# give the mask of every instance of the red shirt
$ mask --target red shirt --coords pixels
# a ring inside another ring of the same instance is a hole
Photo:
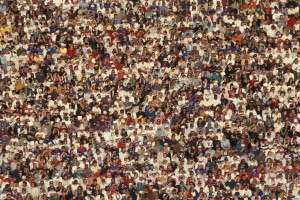
[[[84,153],[86,150],[86,148],[84,147],[79,147],[78,150],[79,153]]]
[[[264,12],[268,14],[272,14],[272,8],[268,6],[269,7],[267,7],[262,10],[266,11]]]
[[[240,175],[241,178],[244,174],[249,181],[250,177],[249,173],[245,172],[241,172]]]
[[[94,178],[96,178],[100,177],[100,174],[98,170],[97,172],[95,172],[94,176],[93,174]]]
[[[225,5],[226,4],[226,0],[222,0],[222,5]]]
[[[34,59],[33,55],[29,55],[28,58],[30,63],[31,63],[35,60]]]
[[[67,55],[70,57],[75,57],[76,53],[76,49],[72,48],[71,48],[67,50]]]
[[[115,31],[111,30],[109,33],[110,37],[111,37],[111,41],[115,41],[113,40],[118,37],[118,33]]]
[[[126,185],[130,185],[128,184],[132,181],[130,179],[125,176],[123,176],[123,180]]]
[[[120,63],[116,64],[115,68],[118,70],[121,70],[122,69],[122,65],[123,64]]]
[[[33,178],[28,178],[27,180],[30,184],[34,182],[34,178],[32,177]]]
[[[292,27],[296,22],[297,21],[295,17],[291,17],[293,18],[287,20],[287,26]]]
[[[279,107],[279,103],[278,99],[273,99],[272,101],[272,105],[277,108]]]
[[[119,142],[118,144],[117,142],[117,148],[121,149],[123,146],[123,142]]]
[[[8,182],[10,185],[12,183],[12,179],[10,178],[5,178],[2,176],[1,175],[0,180],[2,180],[4,182]]]
[[[99,54],[97,52],[93,52],[95,53],[92,53],[92,57],[95,58],[97,58]]]
[[[118,80],[124,79],[123,78],[126,74],[126,73],[122,71],[118,73]]]

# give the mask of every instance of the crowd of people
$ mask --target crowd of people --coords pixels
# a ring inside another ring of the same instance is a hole
[[[300,33],[299,6],[295,0],[69,0],[0,0],[0,7],[0,173],[0,199],[37,200],[93,200],[152,200],[263,199],[290,200],[300,197],[300,75]]]

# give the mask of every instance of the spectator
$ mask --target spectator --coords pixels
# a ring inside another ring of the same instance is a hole
[[[0,7],[0,156],[0,199],[167,199],[219,199],[223,197],[239,199],[288,199],[299,198],[299,148],[300,114],[299,77],[300,73],[299,24],[299,5],[294,0],[268,1],[127,1],[123,2],[102,0],[24,1],[0,0]]]

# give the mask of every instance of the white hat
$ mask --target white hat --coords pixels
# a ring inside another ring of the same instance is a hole
[[[81,124],[79,128],[79,130],[84,130],[85,129],[83,124]],[[81,118],[82,118],[82,117],[81,116]]]

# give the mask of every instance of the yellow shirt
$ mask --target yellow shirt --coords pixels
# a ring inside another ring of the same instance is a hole
[[[67,51],[68,50],[64,47],[62,47],[61,46],[60,51],[62,54],[62,55],[66,55]]]
[[[11,26],[7,26],[6,28],[6,32],[11,33],[12,31],[12,27]]]
[[[98,166],[91,166],[91,171],[94,173],[96,173],[98,170],[99,169]]]
[[[7,27],[2,27],[1,26],[0,31],[2,34],[3,36],[7,31],[7,33],[11,33],[12,31],[12,27],[10,26],[5,26]]]
[[[22,90],[22,82],[20,81],[16,81],[15,85],[15,89],[18,91]]]
[[[34,59],[36,62],[42,62],[44,60],[42,55],[37,55],[39,56],[35,56]]]
[[[5,32],[5,27],[0,27],[0,32],[3,36]]]

